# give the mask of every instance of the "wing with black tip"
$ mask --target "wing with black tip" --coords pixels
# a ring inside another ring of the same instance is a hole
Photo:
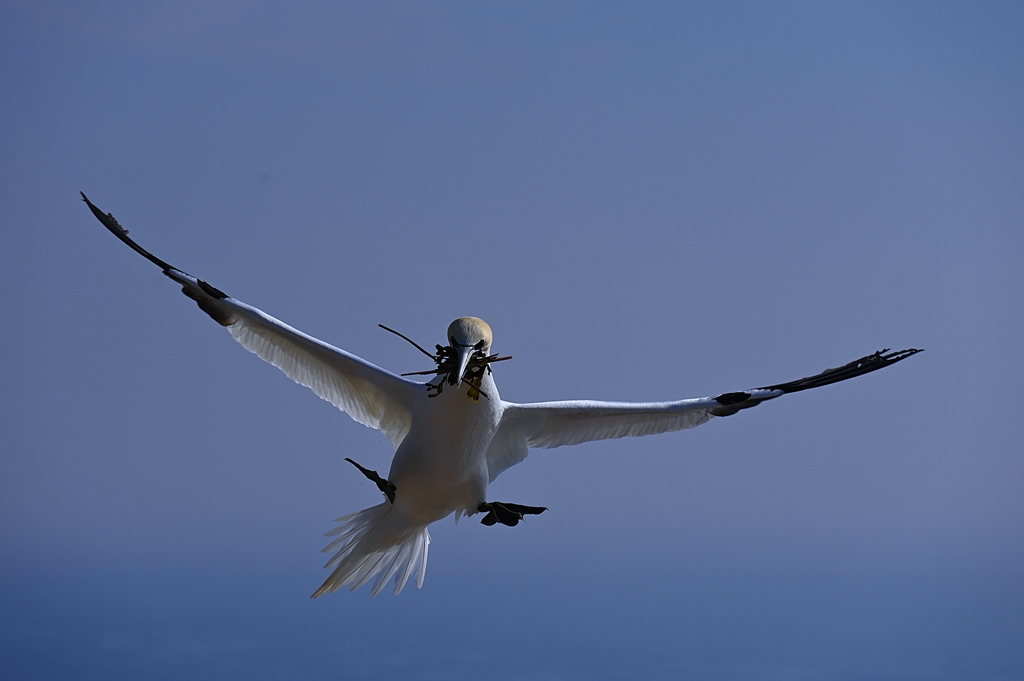
[[[833,369],[802,379],[744,391],[724,393],[715,397],[707,397],[670,402],[628,403],[589,401],[571,401],[521,404],[505,403],[500,427],[488,450],[489,477],[492,481],[503,471],[526,458],[529,448],[552,448],[598,440],[656,434],[696,427],[715,417],[728,416],[786,394],[824,386],[876,371],[918,353],[918,348],[894,352],[880,351]]]
[[[162,270],[165,275],[181,285],[184,294],[195,301],[201,309],[221,325],[244,347],[284,372],[289,378],[311,389],[319,396],[348,414],[359,423],[382,430],[397,449],[411,427],[411,408],[416,395],[424,390],[422,384],[407,380],[297,330],[255,308],[233,298],[207,283],[159,259],[134,242],[111,214],[102,212],[82,193],[83,199],[100,222],[119,239]]]

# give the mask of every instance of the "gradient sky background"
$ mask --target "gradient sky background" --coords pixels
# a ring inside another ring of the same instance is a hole
[[[1018,3],[434,3],[206,2],[2,2],[0,9],[0,196],[3,206],[0,452],[0,664],[7,679],[626,679],[1024,679],[1024,438],[1017,390],[1024,380],[1024,7]],[[333,517],[379,502],[379,492],[342,459],[387,471],[390,445],[239,347],[152,266],[113,239],[78,200],[80,189],[158,256],[290,324],[396,372],[428,368],[416,350],[375,327],[380,321],[432,347],[454,317],[471,313],[491,322],[496,350],[516,358],[495,368],[503,399],[522,402],[570,398],[637,400],[689,398],[798,378],[882,348],[924,347],[927,352],[875,375],[792,397],[683,433],[536,452],[492,485],[492,497],[551,508],[515,529],[435,523],[425,588],[370,599],[366,589],[308,600],[325,575],[321,550]]]

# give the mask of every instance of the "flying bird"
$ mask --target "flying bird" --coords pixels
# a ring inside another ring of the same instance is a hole
[[[488,324],[477,317],[462,317],[449,324],[446,343],[431,353],[396,331],[436,363],[433,369],[411,375],[433,375],[426,383],[396,375],[291,327],[154,256],[132,240],[111,213],[104,213],[81,194],[91,211],[111,233],[159,268],[241,345],[366,426],[382,430],[396,450],[387,477],[347,459],[386,495],[382,503],[337,519],[339,525],[326,534],[333,539],[323,552],[333,554],[325,567],[333,570],[312,598],[348,585],[353,590],[373,580],[372,595],[376,595],[393,579],[394,594],[400,593],[412,576],[421,588],[427,566],[430,524],[448,516],[483,514],[482,524],[514,526],[527,515],[542,513],[546,508],[487,499],[488,485],[507,469],[525,459],[530,448],[551,448],[598,440],[661,433],[695,427],[717,417],[726,417],[783,395],[832,384],[881,369],[918,353],[919,348],[893,352],[883,350],[804,379],[709,397],[650,403],[571,401],[518,404],[502,400],[494,382],[492,364],[509,359],[490,352],[494,336]]]

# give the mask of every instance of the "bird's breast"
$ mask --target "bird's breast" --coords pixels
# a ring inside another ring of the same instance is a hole
[[[465,383],[458,388],[447,385],[439,396],[428,398],[425,392],[413,409],[411,428],[395,455],[388,478],[397,488],[396,496],[442,517],[456,509],[473,508],[485,499],[488,476],[486,458],[487,449],[498,428],[501,416],[501,402],[491,376],[486,376],[480,387],[484,394],[475,399],[468,395],[471,387]]]

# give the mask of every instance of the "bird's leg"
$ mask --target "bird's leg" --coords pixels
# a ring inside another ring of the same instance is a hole
[[[356,466],[362,474],[375,483],[378,487],[387,497],[389,501],[393,504],[395,500],[395,494],[397,490],[396,486],[392,483],[381,477],[376,471],[367,469],[350,458],[346,458],[345,460]]]
[[[517,525],[527,514],[538,515],[546,511],[547,507],[536,507],[504,502],[484,502],[479,505],[477,511],[487,513],[480,523],[486,526],[491,526],[499,522],[504,525],[512,527]]]

